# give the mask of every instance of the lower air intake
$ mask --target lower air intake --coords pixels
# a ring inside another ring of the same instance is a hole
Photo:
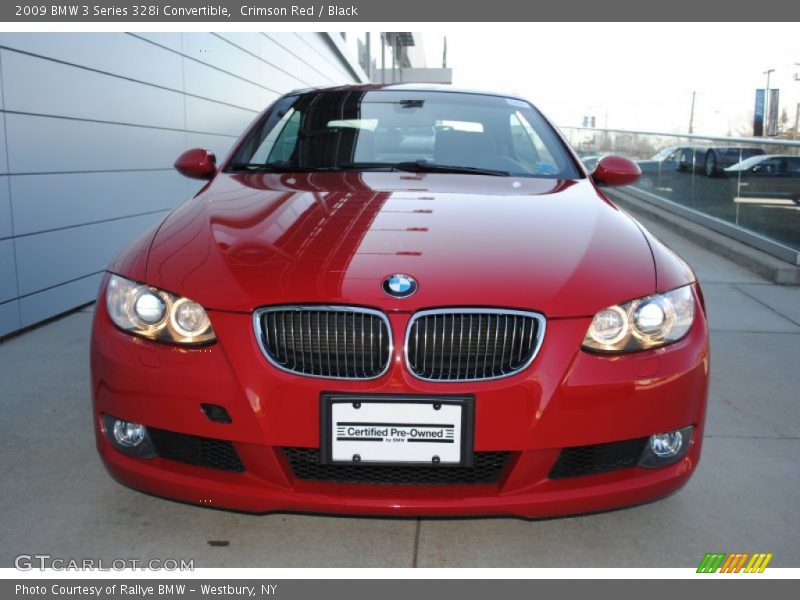
[[[638,463],[647,442],[648,438],[636,439],[604,444],[566,448],[562,450],[558,459],[549,474],[549,479],[559,479],[596,474],[632,467]]]
[[[245,468],[231,442],[156,429],[147,427],[158,457],[197,466],[232,472],[243,472]]]
[[[343,483],[377,484],[392,485],[444,485],[489,484],[497,482],[510,456],[509,452],[476,452],[472,467],[393,466],[357,465],[332,465],[320,464],[320,454],[318,449],[296,448],[284,448],[284,454],[291,466],[295,479]]]

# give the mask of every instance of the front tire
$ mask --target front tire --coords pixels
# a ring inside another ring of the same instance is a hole
[[[645,191],[652,192],[655,186],[652,178],[645,176],[639,179],[638,183],[638,187]]]

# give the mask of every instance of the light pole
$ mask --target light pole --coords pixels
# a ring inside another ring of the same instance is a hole
[[[798,139],[798,130],[800,127],[800,102],[798,102],[796,108],[796,115],[793,139]],[[795,65],[798,69],[794,76],[795,81],[800,82],[800,62],[796,62]]]
[[[380,32],[381,48],[381,83],[386,83],[386,45],[387,41],[385,32]]]
[[[770,131],[769,126],[769,107],[770,85],[770,78],[771,74],[776,70],[773,69],[769,69],[761,74],[763,74],[767,76],[765,92],[764,99],[764,132],[767,137]]]
[[[368,83],[373,83],[372,78],[372,68],[371,45],[371,33],[366,31],[365,37],[366,55],[365,59],[366,63],[366,69],[365,69],[368,79]]]

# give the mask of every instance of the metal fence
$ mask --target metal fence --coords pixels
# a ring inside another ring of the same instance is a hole
[[[732,137],[605,129],[562,127],[562,131],[588,168],[593,169],[599,159],[608,154],[626,156],[636,161],[642,170],[642,177],[630,189],[643,199],[749,244],[795,265],[800,264],[800,141],[772,138]]]

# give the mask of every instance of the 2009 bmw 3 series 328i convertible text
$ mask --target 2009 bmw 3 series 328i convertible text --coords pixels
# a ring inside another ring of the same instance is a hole
[[[399,85],[350,87],[294,92],[279,99],[257,119],[219,167],[211,153],[198,149],[186,151],[174,165],[182,174],[209,182],[112,261],[101,288],[93,329],[92,378],[97,447],[112,476],[135,489],[187,502],[246,511],[294,511],[394,515],[512,515],[540,517],[591,512],[646,502],[673,493],[689,479],[699,461],[705,416],[709,353],[703,297],[691,268],[602,194],[602,187],[634,183],[640,171],[629,159],[607,156],[588,174],[554,127],[528,102],[520,98],[432,87]]]

